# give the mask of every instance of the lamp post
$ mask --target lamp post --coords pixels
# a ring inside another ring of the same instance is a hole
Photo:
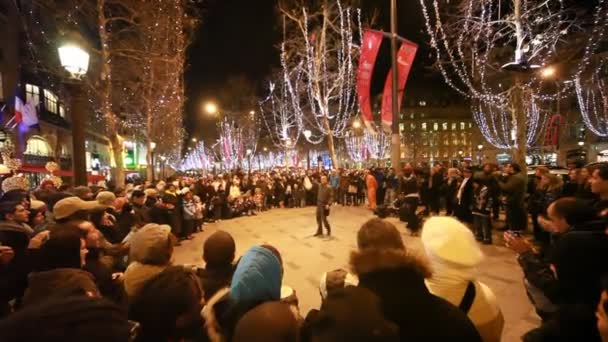
[[[400,159],[401,155],[400,151],[401,143],[399,127],[399,113],[398,98],[399,94],[398,89],[398,76],[397,69],[398,71],[397,54],[397,0],[391,0],[390,6],[391,12],[391,56],[392,78],[392,125],[391,130],[392,134],[391,139],[391,167],[396,169],[400,168]]]
[[[154,142],[150,142],[149,149],[150,147],[150,159],[151,165],[148,166],[152,168],[151,169],[152,181],[155,181],[155,169],[154,171],[155,165],[154,152],[156,147],[156,143]]]
[[[311,169],[310,168],[310,150],[307,146],[307,170]],[[312,136],[312,132],[309,130],[304,130],[303,133],[305,137],[307,140]]]
[[[251,161],[252,151],[251,149],[247,149],[246,152],[248,160],[248,166],[249,174],[251,174]]]
[[[161,180],[164,180],[165,178],[165,163],[166,157],[164,156],[160,156],[161,162]]]
[[[73,43],[66,43],[58,48],[58,53],[62,67],[70,74],[70,81],[66,83],[70,89],[71,99],[71,111],[72,141],[73,149],[72,153],[74,180],[74,186],[87,185],[86,159],[85,140],[85,98],[84,98],[81,80],[87,72],[89,61],[89,54],[79,46]]]
[[[478,154],[479,164],[481,167],[482,163],[482,154],[483,146],[484,145],[480,144],[476,147],[478,148]]]

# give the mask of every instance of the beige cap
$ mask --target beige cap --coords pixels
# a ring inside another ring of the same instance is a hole
[[[115,194],[109,191],[102,191],[98,193],[96,197],[96,201],[100,203],[99,204],[107,206],[112,206],[116,198]]]
[[[159,258],[169,247],[168,242],[169,236],[171,233],[171,227],[168,225],[161,225],[153,223],[150,223],[145,225],[134,233],[130,240],[130,257],[131,261],[135,261],[146,264],[149,263],[154,263],[155,259]]]
[[[62,219],[70,216],[78,211],[85,210],[91,210],[104,207],[96,201],[85,201],[76,196],[73,196],[62,199],[56,203],[53,209],[54,219]]]

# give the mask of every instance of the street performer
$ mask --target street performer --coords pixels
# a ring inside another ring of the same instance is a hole
[[[333,191],[332,187],[328,184],[328,180],[327,176],[323,175],[321,179],[317,194],[317,207],[316,212],[317,226],[317,231],[314,236],[319,236],[323,235],[322,229],[324,225],[327,230],[327,235],[330,236],[331,234],[331,229],[328,220],[330,204],[333,203]]]

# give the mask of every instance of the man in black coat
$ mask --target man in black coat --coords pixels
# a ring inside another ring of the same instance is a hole
[[[458,219],[462,222],[468,223],[472,223],[472,208],[474,201],[474,197],[472,177],[472,169],[464,169],[463,172],[464,177],[457,191],[456,196],[456,207],[455,214]]]
[[[30,240],[33,236],[34,232],[27,224],[29,217],[29,211],[19,202],[2,202],[0,205],[0,245],[11,248],[14,255],[11,261],[0,267],[0,317],[8,312],[8,302],[13,299],[22,297],[27,285],[27,274],[32,270],[32,255],[28,252],[28,247]],[[49,236],[47,232],[39,234],[41,236]]]
[[[481,337],[467,315],[458,308],[445,300],[430,293],[426,286],[424,279],[432,274],[425,263],[406,251],[400,234],[395,226],[388,222],[375,218],[367,222],[362,226],[357,235],[358,251],[351,253],[350,262],[352,269],[359,279],[359,287],[363,287],[373,291],[381,299],[384,316],[399,326],[400,334],[400,341],[481,341]]]
[[[331,228],[327,218],[329,214],[329,208],[333,200],[333,189],[328,183],[327,176],[323,175],[317,189],[317,207],[316,214],[317,226],[317,230],[314,236],[319,236],[323,235],[322,231],[323,225],[327,230],[327,236],[331,235]]]

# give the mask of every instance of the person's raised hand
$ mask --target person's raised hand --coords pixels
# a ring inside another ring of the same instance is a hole
[[[14,257],[14,252],[12,248],[8,246],[0,246],[0,265],[6,265],[10,263]]]
[[[46,230],[37,234],[33,237],[30,240],[28,246],[29,249],[37,249],[39,248],[49,239],[50,235],[50,231]]]
[[[505,232],[503,235],[505,239],[506,243],[506,247],[510,249],[519,254],[529,251],[533,250],[532,245],[526,240],[520,237],[514,235],[510,232]]]

